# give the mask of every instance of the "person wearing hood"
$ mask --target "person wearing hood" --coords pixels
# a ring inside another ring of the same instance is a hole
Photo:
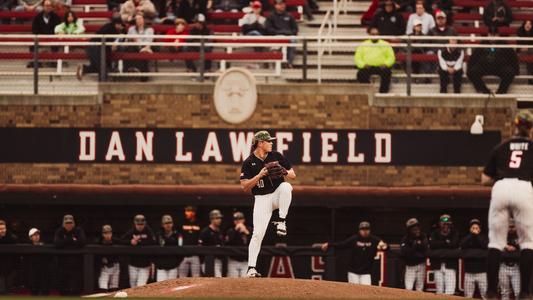
[[[482,298],[485,299],[487,288],[487,275],[486,271],[487,265],[487,261],[486,257],[464,257],[463,261],[465,273],[464,286],[464,296],[468,298],[473,298],[475,290],[477,285]],[[460,244],[461,250],[472,249],[487,250],[488,242],[488,237],[482,234],[481,223],[479,219],[472,219],[469,223],[469,234],[462,239]]]
[[[134,217],[133,222],[133,227],[127,232],[121,238],[124,243],[134,247],[143,247],[152,245],[156,245],[155,237],[151,228],[147,225],[145,216],[139,214]],[[149,278],[152,261],[152,257],[131,255],[129,259],[128,271],[129,273],[130,288],[146,285]]]
[[[464,49],[453,46],[457,44],[457,40],[451,39],[448,46],[444,48],[437,51],[438,60],[439,64],[439,68],[438,72],[440,80],[440,93],[447,93],[447,88],[451,77],[452,77],[453,87],[454,93],[461,93],[462,77],[463,73]]]
[[[521,38],[533,38],[533,20],[525,20],[522,24],[517,31],[517,36]],[[533,54],[533,48],[523,47],[518,49],[519,53],[529,55]],[[533,63],[529,62],[526,63],[527,75],[533,75]],[[525,46],[527,45],[530,46],[533,44],[533,40],[525,41],[519,40],[517,44]],[[533,80],[532,79],[528,80],[529,85],[533,84]]]
[[[374,74],[379,75],[381,79],[379,91],[381,93],[388,93],[390,87],[391,75],[391,69],[395,62],[395,55],[392,48],[388,42],[374,37],[379,35],[379,30],[375,27],[369,27],[368,31],[370,38],[362,42],[360,46],[357,47],[354,57],[355,64],[358,70],[357,75],[357,79],[359,83],[370,83],[370,76]]]
[[[406,236],[404,236],[401,242],[401,255],[403,256],[406,266],[404,280],[406,289],[409,290],[423,291],[426,274],[426,261],[428,246],[428,240],[426,235],[421,231],[420,224],[416,218],[411,218],[406,222],[407,232]]]
[[[401,13],[396,10],[393,0],[386,0],[383,6],[382,10],[378,11],[374,16],[371,22],[371,27],[377,27],[381,35],[392,35],[396,36],[401,35],[405,32],[405,21]]]

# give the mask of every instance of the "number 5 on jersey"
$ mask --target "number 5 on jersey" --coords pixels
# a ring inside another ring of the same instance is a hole
[[[264,183],[263,179],[259,180],[257,183],[257,187],[260,188],[264,188]]]
[[[522,157],[523,151],[512,151],[510,159],[509,166],[510,168],[519,169],[522,161]]]

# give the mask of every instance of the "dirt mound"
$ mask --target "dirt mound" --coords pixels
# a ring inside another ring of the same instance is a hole
[[[296,299],[377,299],[453,299],[456,297],[437,296],[433,294],[416,292],[397,289],[356,285],[338,282],[294,279],[252,278],[233,279],[229,278],[186,278],[165,281],[144,286],[125,290],[128,297],[148,297],[201,298],[227,298]]]

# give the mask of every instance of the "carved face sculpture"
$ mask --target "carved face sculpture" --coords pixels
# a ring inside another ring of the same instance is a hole
[[[240,123],[250,118],[255,110],[257,99],[257,95],[254,76],[249,71],[238,68],[232,68],[220,77],[215,87],[214,100],[215,98],[215,108],[222,119],[229,123],[236,124]]]

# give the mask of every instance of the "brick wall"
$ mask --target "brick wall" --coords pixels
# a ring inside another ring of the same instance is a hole
[[[212,85],[193,84],[189,86],[130,84],[107,84],[101,86],[101,94],[97,96],[58,96],[54,97],[0,96],[0,127],[94,127],[203,128],[250,128],[385,129],[422,129],[441,130],[445,129],[468,130],[476,114],[484,114],[486,130],[501,130],[504,136],[508,136],[511,129],[510,119],[516,105],[514,99],[502,98],[485,103],[485,98],[455,98],[437,97],[431,98],[373,97],[368,87],[351,85],[258,85],[258,106],[251,119],[240,125],[230,125],[219,118],[214,109],[212,98]],[[115,165],[105,164],[3,164],[0,168],[0,181],[7,183],[92,183],[115,184],[127,183],[196,184],[237,184],[240,166],[235,165],[125,164]],[[296,184],[317,185],[368,185],[391,186],[476,184],[479,179],[480,168],[472,167],[358,166],[297,166],[298,179]]]

